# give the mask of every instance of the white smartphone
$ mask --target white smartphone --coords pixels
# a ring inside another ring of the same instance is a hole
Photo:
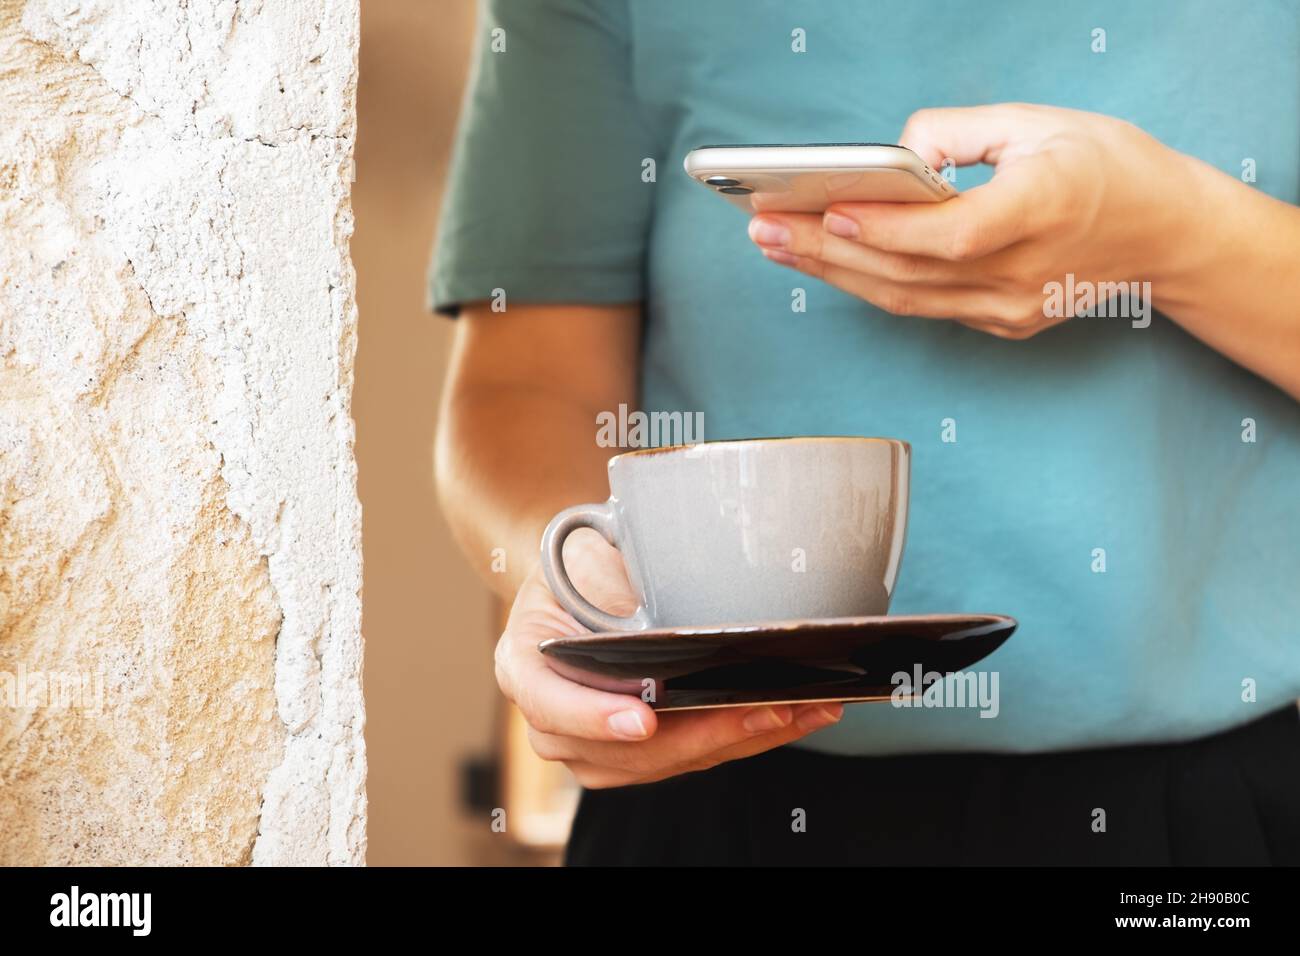
[[[874,201],[901,202],[940,202],[956,196],[956,190],[913,151],[898,145],[863,143],[857,144],[751,145],[712,145],[694,149],[685,157],[684,170],[696,181],[746,212],[822,212],[833,202]]]

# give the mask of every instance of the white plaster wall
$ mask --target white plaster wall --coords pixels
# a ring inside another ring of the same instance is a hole
[[[0,863],[356,864],[365,858],[359,523],[350,410],[356,317],[348,248],[359,0],[0,0]],[[56,702],[48,687],[72,676],[82,694]]]

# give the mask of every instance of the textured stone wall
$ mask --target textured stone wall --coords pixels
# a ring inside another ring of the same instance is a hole
[[[356,318],[349,250],[358,0],[0,0],[0,864],[350,864],[364,861],[365,764],[362,734],[359,523],[350,408]]]

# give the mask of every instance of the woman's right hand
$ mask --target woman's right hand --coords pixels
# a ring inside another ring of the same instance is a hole
[[[595,789],[651,782],[750,756],[790,742],[837,722],[842,715],[842,704],[765,705],[658,714],[638,697],[592,689],[565,679],[551,669],[536,648],[544,640],[587,633],[556,601],[537,568],[520,587],[495,653],[496,678],[505,696],[517,705],[528,723],[531,747],[543,759],[563,762],[584,787]],[[594,535],[573,535],[566,551],[566,567],[579,590],[595,604],[614,614],[630,614],[637,604],[617,551]]]

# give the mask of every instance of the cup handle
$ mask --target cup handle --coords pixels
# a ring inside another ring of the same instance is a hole
[[[631,616],[623,617],[612,615],[597,608],[584,598],[573,585],[563,562],[563,545],[568,536],[577,529],[586,527],[595,530],[612,546],[617,547],[616,524],[613,509],[608,503],[579,505],[561,511],[549,523],[542,537],[541,548],[541,561],[545,579],[558,602],[579,622],[596,632],[617,631],[642,631],[650,627],[649,615],[642,605]]]

